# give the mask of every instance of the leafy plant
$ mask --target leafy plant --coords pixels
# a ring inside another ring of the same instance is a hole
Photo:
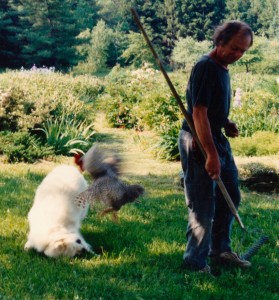
[[[10,132],[1,132],[0,139],[0,154],[4,155],[9,163],[25,162],[32,163],[39,159],[46,158],[46,157],[54,155],[54,152],[52,147],[43,146],[39,139],[27,132],[18,132],[14,133]]]
[[[269,91],[265,88],[257,89],[252,87],[244,89],[245,87],[240,89],[242,94],[240,99],[238,105],[234,105],[232,109],[231,108],[230,118],[236,122],[238,126],[240,131],[240,135],[245,137],[250,136],[254,133],[258,131],[264,131],[279,132],[279,122],[278,113],[279,115],[278,95],[274,94],[273,90]]]
[[[270,155],[279,153],[279,133],[260,131],[255,133],[250,137],[240,137],[236,139],[231,139],[230,143],[231,143],[232,148],[235,155],[244,156],[259,156]]]
[[[96,98],[103,92],[104,86],[101,80],[91,76],[74,76],[59,73],[49,72],[39,72],[32,70],[23,70],[21,71],[9,72],[0,74],[0,125],[2,129],[15,131],[16,130],[28,131],[41,126],[47,120],[53,116],[58,117],[64,114],[74,117],[79,120],[87,120],[88,123],[93,120],[95,116],[95,111],[93,108]]]
[[[178,139],[179,131],[181,126],[180,122],[177,122],[173,124],[175,126],[170,126],[163,131],[160,135],[159,137],[159,141],[155,144],[155,152],[157,157],[163,159],[170,161],[174,161],[179,159]]]
[[[45,134],[44,138],[47,145],[51,146],[53,148],[56,155],[68,155],[75,152],[85,150],[88,146],[95,132],[93,129],[93,124],[89,125],[86,125],[85,121],[78,121],[74,119],[70,119],[66,116],[62,116],[61,118],[51,119],[45,122],[43,128],[37,129],[41,131]]]

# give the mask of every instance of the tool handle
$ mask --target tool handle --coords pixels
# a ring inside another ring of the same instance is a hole
[[[196,141],[205,159],[206,159],[206,154],[196,132],[191,116],[186,110],[177,92],[172,83],[161,62],[158,56],[141,23],[138,15],[135,9],[131,8],[132,14],[138,27],[142,33],[157,63],[167,82],[182,112],[191,131],[193,137]],[[232,213],[236,219],[242,229],[246,231],[246,230],[236,209],[234,204],[223,183],[219,176],[216,181]]]

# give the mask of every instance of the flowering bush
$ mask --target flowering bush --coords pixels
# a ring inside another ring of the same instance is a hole
[[[143,68],[131,71],[126,71],[126,75],[124,78],[123,73],[119,81],[114,76],[112,81],[110,75],[107,79],[107,83],[105,92],[101,99],[102,107],[107,107],[107,117],[111,125],[115,127],[135,128],[141,130],[154,130],[163,131],[165,126],[181,118],[177,104],[161,74],[157,71],[149,67],[146,63]],[[181,91],[181,82],[177,81],[178,75],[175,82],[179,90]]]
[[[94,111],[92,108],[97,96],[102,92],[103,88],[101,81],[94,77],[84,76],[73,77],[70,75],[65,75],[51,71],[33,69],[4,73],[0,74],[0,121],[1,129],[12,130],[29,130],[40,126],[51,116],[57,117],[63,114],[71,116],[81,120],[87,119],[90,122],[94,117]],[[87,114],[90,108],[91,113]]]
[[[247,74],[247,76],[243,76],[243,74],[239,74],[232,79],[235,79],[234,84],[238,83],[238,87],[235,90],[234,100],[230,115],[231,119],[236,122],[239,128],[241,136],[250,136],[258,131],[262,131],[279,132],[279,86],[273,77],[262,77],[260,80],[259,76],[252,76],[251,74]]]

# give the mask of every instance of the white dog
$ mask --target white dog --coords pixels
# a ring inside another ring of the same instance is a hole
[[[28,214],[29,228],[28,240],[25,245],[25,250],[34,249],[50,257],[57,257],[61,255],[72,257],[79,254],[85,250],[91,252],[91,246],[85,242],[79,230],[80,226],[88,211],[88,205],[78,207],[75,203],[75,197],[86,189],[88,185],[85,179],[75,166],[61,165],[57,167],[46,176],[37,189],[33,205]]]

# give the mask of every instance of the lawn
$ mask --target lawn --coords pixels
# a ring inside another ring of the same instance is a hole
[[[79,258],[70,258],[49,259],[35,252],[27,252],[23,250],[28,230],[27,214],[31,206],[35,190],[45,175],[56,165],[62,162],[72,164],[72,158],[58,158],[53,162],[44,161],[34,164],[8,164],[0,163],[0,246],[0,299],[148,299],[278,299],[278,224],[279,216],[278,195],[252,193],[242,189],[243,200],[239,213],[250,234],[245,235],[235,221],[233,233],[233,247],[241,253],[245,252],[262,234],[269,235],[269,243],[265,244],[252,259],[252,269],[244,269],[212,266],[217,277],[213,278],[205,274],[193,273],[181,269],[182,257],[185,246],[185,231],[187,223],[187,211],[184,201],[183,191],[179,184],[180,163],[168,163],[154,160],[149,152],[143,150],[139,145],[134,143],[133,133],[119,129],[102,132],[100,142],[110,148],[118,148],[123,155],[125,170],[123,177],[126,181],[142,184],[147,190],[140,203],[128,204],[122,208],[119,214],[120,223],[115,225],[109,217],[100,218],[98,206],[90,211],[82,226],[82,233],[87,241],[100,256],[94,257],[89,254]]]

